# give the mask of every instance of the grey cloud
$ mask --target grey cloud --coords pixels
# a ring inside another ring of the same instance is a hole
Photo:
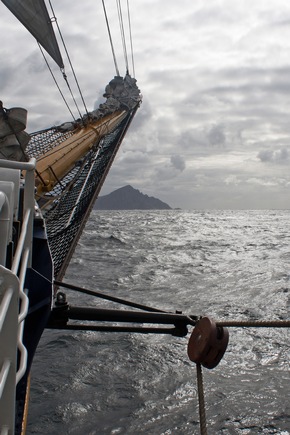
[[[9,80],[11,80],[11,71],[9,67],[6,67],[2,64],[0,67],[0,75],[1,87],[3,88],[9,84]]]
[[[141,127],[145,127],[145,125],[152,117],[152,109],[149,100],[145,97],[142,102],[140,109],[137,112],[131,127],[132,131],[136,131],[140,129]]]
[[[175,169],[180,170],[181,172],[185,170],[186,165],[183,157],[179,155],[172,155],[170,160],[172,165]]]
[[[194,129],[188,129],[181,133],[178,142],[182,147],[183,149],[188,150],[195,153],[196,154],[200,154],[198,153],[204,154],[204,150],[207,143],[205,135],[203,131],[199,131],[198,129],[192,130]]]
[[[150,196],[157,196],[160,189],[166,190],[167,202],[174,206],[200,208],[249,207],[289,207],[290,196],[286,186],[290,181],[289,168],[290,159],[289,86],[289,26],[284,25],[290,15],[289,6],[282,0],[270,0],[266,2],[252,2],[250,11],[244,2],[199,3],[186,1],[186,8],[181,8],[172,0],[166,2],[166,15],[158,2],[140,0],[137,7],[132,3],[133,31],[136,75],[144,100],[131,126],[108,176],[107,193],[125,184],[130,184],[146,193],[150,185]],[[0,75],[1,79],[1,98],[7,107],[22,105],[28,109],[29,131],[69,120],[70,116],[51,80],[49,72],[42,72],[44,63],[30,36],[18,29],[18,23],[10,20],[8,13],[2,4],[1,12],[2,34]],[[68,47],[89,111],[115,73],[102,10],[90,0],[81,8],[64,0],[56,6],[56,14]],[[274,180],[284,176],[285,184],[265,185],[264,180]],[[115,45],[120,74],[125,74],[119,60],[124,51]],[[118,17],[114,20],[110,13],[111,29],[118,29]],[[263,201],[258,201],[263,191]]]
[[[262,150],[258,153],[257,157],[262,161],[260,162],[269,162],[281,164],[289,163],[290,161],[290,154],[288,150],[289,149],[283,148],[282,149],[276,150]]]
[[[210,129],[207,134],[208,139],[210,144],[214,146],[221,146],[225,145],[226,141],[226,137],[224,133],[224,127],[221,125],[213,125]]]

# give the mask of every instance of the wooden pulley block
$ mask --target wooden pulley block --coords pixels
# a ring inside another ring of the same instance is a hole
[[[217,366],[225,353],[229,339],[229,334],[227,328],[217,326],[215,322],[208,317],[203,317],[198,322],[192,332],[188,345],[188,355],[190,360],[196,363],[199,363],[206,368],[211,369]]]

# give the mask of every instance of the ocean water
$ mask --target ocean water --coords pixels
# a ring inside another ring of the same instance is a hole
[[[290,211],[151,211],[93,212],[63,281],[169,311],[179,310],[186,314],[207,315],[216,320],[280,320],[289,319],[290,293]],[[182,338],[165,335],[122,333],[55,331],[47,330],[43,335],[32,369],[30,410],[27,434],[122,435],[132,434],[169,435],[199,434],[198,406],[195,364],[187,358],[187,345],[190,334]],[[230,338],[228,348],[219,366],[212,370],[203,369],[208,435],[256,434],[290,434],[290,351],[289,328],[229,328]],[[117,308],[116,304],[68,290],[64,290],[71,305]]]

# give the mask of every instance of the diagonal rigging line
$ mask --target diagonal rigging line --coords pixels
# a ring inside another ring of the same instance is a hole
[[[88,116],[88,111],[85,103],[83,95],[81,90],[71,61],[66,45],[59,26],[55,15],[54,10],[51,3],[51,0],[49,0],[50,7],[53,15],[53,19],[56,23],[57,28],[64,47],[73,75],[79,91],[84,107],[87,114]]]
[[[119,20],[121,35],[123,45],[124,57],[126,66],[127,74],[128,72],[128,58],[127,54],[126,41],[124,28],[122,10],[120,0],[116,0],[118,12]]]
[[[133,77],[135,77],[135,68],[134,61],[133,46],[132,39],[131,22],[130,13],[129,0],[127,0],[127,7],[128,15],[129,31],[130,37],[131,55],[132,61]]]
[[[69,111],[71,115],[74,120],[75,122],[76,120],[64,96],[64,95],[61,90],[58,83],[48,62],[40,44],[38,42],[38,45],[39,47],[46,64],[49,70],[56,85]]]
[[[112,53],[115,66],[117,76],[120,76],[119,70],[117,64],[114,48],[112,38],[109,24],[107,14],[105,5],[104,0],[102,0],[103,7],[106,23],[109,37]]]
[[[81,119],[82,117],[82,116],[79,108],[75,98],[72,91],[69,83],[68,80],[67,76],[63,68],[62,70],[62,74],[64,79],[66,83],[72,98],[74,102],[80,117]]]

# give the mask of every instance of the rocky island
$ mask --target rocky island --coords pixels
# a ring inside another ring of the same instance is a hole
[[[107,195],[101,196],[98,198],[94,206],[94,210],[170,210],[171,208],[169,205],[154,197],[151,197],[147,195],[142,193],[138,190],[129,185],[128,185],[114,191]]]

